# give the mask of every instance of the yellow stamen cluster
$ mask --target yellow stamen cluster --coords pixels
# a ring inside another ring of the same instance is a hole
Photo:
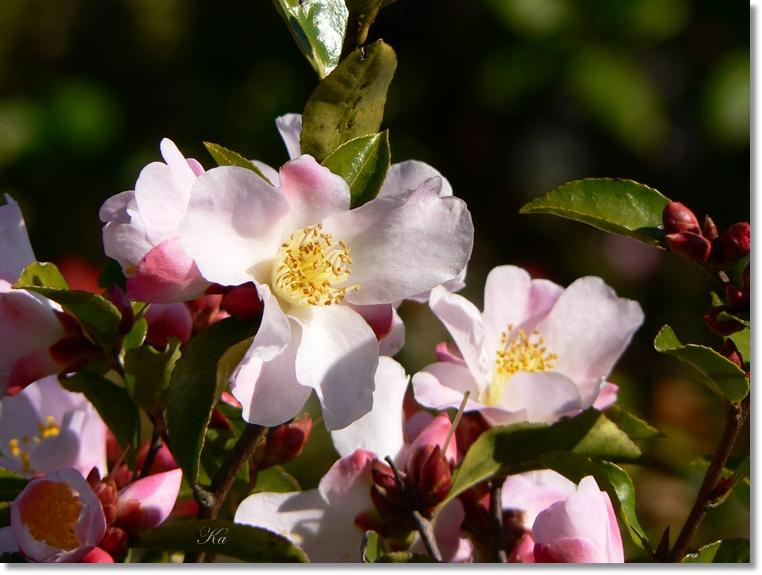
[[[488,389],[486,402],[489,406],[497,404],[503,389],[511,375],[519,371],[534,372],[549,370],[553,369],[558,358],[557,354],[548,352],[544,344],[546,339],[541,336],[539,330],[534,330],[528,337],[523,329],[518,329],[516,335],[509,339],[509,335],[513,332],[514,325],[510,324],[507,332],[502,333],[500,346],[497,352],[492,381]]]
[[[21,448],[39,444],[42,439],[53,436],[57,436],[61,429],[55,424],[53,415],[47,416],[44,423],[38,423],[39,435],[31,438],[25,435],[21,440],[15,438],[10,440],[9,444],[12,456],[20,459],[22,464],[22,471],[26,474],[36,474],[35,470],[31,467],[29,450]]]
[[[331,234],[322,232],[322,223],[294,232],[287,242],[283,243],[280,249],[273,268],[273,286],[278,295],[292,304],[302,306],[311,305],[316,306],[338,304],[345,296],[348,289],[359,290],[359,285],[344,287],[333,287],[347,281],[351,273],[352,258],[349,256],[350,250],[344,241],[335,242]]]
[[[83,505],[78,501],[78,493],[62,482],[45,481],[38,484],[33,496],[22,509],[21,521],[27,525],[30,534],[38,541],[45,541],[47,545],[68,551],[72,550],[80,546],[75,531]]]

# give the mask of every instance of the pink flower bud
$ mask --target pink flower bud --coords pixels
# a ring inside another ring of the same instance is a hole
[[[443,456],[439,445],[424,444],[419,446],[413,450],[407,460],[406,466],[410,479],[415,485],[421,512],[427,514],[447,496],[452,483],[452,477],[449,464]]]
[[[664,209],[662,217],[663,224],[666,234],[671,234],[685,232],[697,234],[701,234],[701,229],[698,220],[693,212],[683,204],[679,202],[670,202]]]
[[[722,320],[717,317],[724,312],[732,314],[736,311],[731,307],[727,305],[724,305],[713,308],[702,316],[705,322],[714,334],[725,337],[742,330],[746,327],[739,322],[732,319]]]
[[[670,250],[680,256],[693,261],[705,261],[710,257],[712,245],[711,242],[699,234],[687,232],[668,234],[665,239]]]
[[[63,468],[56,471],[36,478],[29,482],[22,493],[11,504],[11,528],[17,544],[26,557],[35,562],[77,562],[92,551],[102,538],[106,529],[106,520],[98,497],[79,472],[71,468]]]
[[[306,413],[290,423],[282,425],[272,429],[267,437],[264,454],[259,467],[262,469],[289,461],[300,455],[310,435],[312,427],[311,415]]]
[[[482,433],[488,429],[478,413],[467,413],[462,416],[455,433],[458,448],[460,452],[459,459],[463,458],[470,447]]]
[[[162,443],[157,451],[152,465],[147,475],[152,475],[176,469],[179,467],[166,444]],[[137,468],[142,469],[148,453],[150,449],[151,441],[146,441],[141,444],[136,457]]]
[[[566,500],[556,502],[538,515],[532,528],[532,534],[535,542],[534,555],[536,563],[624,563],[623,544],[615,513],[608,494],[600,490],[593,476],[587,476],[580,481],[577,491],[568,495]]]
[[[250,282],[245,284],[237,286],[224,295],[222,302],[221,307],[232,316],[242,321],[249,322],[253,322],[259,320],[262,316],[264,305],[254,284]]]
[[[710,241],[714,241],[719,235],[718,230],[712,219],[708,216],[705,217],[704,225],[702,231],[703,236]]]
[[[95,547],[93,550],[86,554],[83,558],[78,561],[80,563],[114,563],[114,560],[111,554],[104,550],[99,547]]]
[[[182,472],[179,468],[169,471],[147,476],[129,485],[119,493],[119,510],[115,524],[131,534],[136,533],[159,525],[168,517],[178,497],[182,478]]]
[[[120,558],[127,549],[129,541],[129,537],[125,531],[118,527],[112,527],[107,528],[105,534],[98,547],[105,551],[113,558]]]
[[[726,284],[726,293],[730,307],[739,312],[745,312],[750,310],[750,289],[730,284]]]
[[[723,259],[723,261],[728,262],[735,261],[747,255],[750,249],[750,226],[749,222],[741,222],[733,225],[720,236],[719,242]]]
[[[452,429],[452,425],[447,412],[442,412],[433,419],[415,438],[409,449],[410,454],[422,445],[438,445],[441,449]],[[451,465],[455,464],[457,456],[457,443],[454,433],[448,445],[446,455],[448,461]],[[406,468],[410,474],[409,468]]]
[[[227,312],[221,309],[221,306],[224,294],[211,293],[207,290],[208,295],[186,302],[185,303],[192,315],[193,319],[193,334],[198,333],[216,322],[230,316]]]
[[[144,317],[148,324],[148,330],[146,336],[146,341],[157,348],[164,349],[167,344],[167,339],[172,336],[177,337],[184,345],[190,339],[193,325],[193,320],[189,310],[183,303],[174,303],[170,304],[152,304],[146,311]]]

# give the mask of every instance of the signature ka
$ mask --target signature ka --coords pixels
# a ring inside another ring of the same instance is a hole
[[[226,535],[228,531],[228,528],[223,528],[213,529],[209,526],[205,526],[200,531],[200,539],[196,540],[198,544],[204,544],[208,543],[217,544],[222,544],[226,543]]]

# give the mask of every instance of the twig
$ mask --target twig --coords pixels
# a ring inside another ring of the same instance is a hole
[[[155,427],[153,433],[150,447],[139,475],[140,478],[148,476],[155,460],[157,454],[162,445],[162,439],[160,434]]]
[[[492,524],[492,533],[496,540],[494,545],[499,563],[507,563],[508,561],[505,545],[502,503],[502,487],[506,479],[505,477],[495,477],[492,482],[492,489],[490,497],[490,512]]]
[[[411,495],[407,489],[399,473],[390,456],[386,456],[385,460],[390,466],[394,474],[397,483],[399,487],[406,505],[411,512],[413,518],[416,524],[416,527],[429,554],[432,558],[440,562],[443,561],[441,553],[437,545],[433,529],[431,523],[416,510]]]
[[[691,540],[708,510],[712,508],[712,494],[721,478],[721,473],[730,454],[740,431],[750,411],[750,395],[748,395],[740,404],[732,403],[726,407],[726,426],[722,437],[708,469],[692,509],[681,531],[669,556],[669,562],[676,563],[681,561],[685,555]]]

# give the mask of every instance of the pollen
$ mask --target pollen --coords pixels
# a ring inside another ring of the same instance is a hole
[[[66,551],[70,551],[80,546],[76,533],[76,528],[83,505],[79,502],[78,493],[63,482],[43,481],[36,486],[34,494],[23,508],[21,512],[21,521],[28,527],[30,535],[36,540]]]
[[[53,416],[50,415],[45,418],[44,422],[38,423],[39,435],[31,437],[24,435],[21,440],[14,438],[9,441],[10,452],[13,457],[19,459],[22,465],[22,472],[25,474],[35,474],[36,472],[31,465],[30,459],[31,451],[28,449],[38,444],[45,438],[57,436],[60,431],[60,427],[56,424]]]
[[[273,286],[276,293],[291,304],[301,306],[328,306],[340,303],[344,298],[348,290],[359,290],[359,284],[348,286],[344,284],[350,279],[352,259],[350,255],[350,249],[344,241],[334,239],[332,235],[322,231],[322,223],[307,227],[292,234],[289,239],[281,245],[273,267]]]
[[[487,405],[496,405],[502,392],[510,377],[518,371],[535,372],[550,370],[554,368],[558,355],[548,351],[545,345],[545,338],[541,336],[539,330],[535,330],[529,335],[520,327],[513,336],[514,326],[509,324],[507,332],[502,333],[500,345],[497,351],[492,380],[488,388],[486,401]]]

